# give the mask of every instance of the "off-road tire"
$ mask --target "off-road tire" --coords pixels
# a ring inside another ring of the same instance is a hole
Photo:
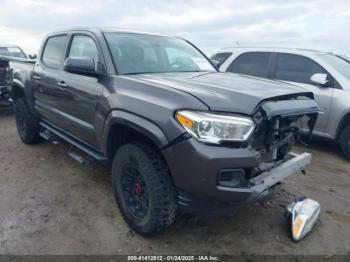
[[[18,133],[23,143],[28,144],[34,144],[39,142],[40,138],[39,133],[40,129],[37,118],[32,114],[25,100],[25,98],[17,98],[14,102],[14,107],[16,122]]]
[[[346,157],[346,158],[350,160],[350,125],[343,130],[340,136],[339,141],[340,146],[343,153]]]
[[[148,145],[141,143],[132,143],[121,146],[115,155],[112,168],[112,184],[115,197],[117,204],[124,219],[130,228],[137,233],[144,236],[153,236],[161,233],[174,222],[177,214],[177,194],[170,175],[168,167],[158,152]],[[128,166],[137,169],[140,175],[144,179],[144,183],[146,187],[148,203],[145,217],[138,219],[134,217],[123,194],[122,176],[125,176],[124,168]]]

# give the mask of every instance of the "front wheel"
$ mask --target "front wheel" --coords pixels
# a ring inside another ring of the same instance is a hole
[[[177,195],[170,176],[168,168],[164,161],[158,152],[146,144],[138,143],[131,143],[123,146],[118,150],[114,158],[112,170],[112,182],[115,198],[122,215],[124,219],[131,229],[143,236],[150,236],[158,234],[162,232],[174,222],[177,211]]]
[[[26,102],[25,98],[17,98],[14,102],[14,107],[17,129],[20,137],[23,143],[28,144],[34,144],[40,141],[39,131],[40,129],[37,118],[32,114]]]
[[[342,132],[340,136],[339,143],[342,150],[342,151],[346,157],[346,158],[350,160],[350,126],[347,126]]]

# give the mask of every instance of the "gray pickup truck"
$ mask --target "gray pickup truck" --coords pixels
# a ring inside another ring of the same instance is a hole
[[[309,153],[297,155],[290,152],[298,129],[295,123],[301,118],[307,118],[311,133],[317,119],[318,109],[312,93],[300,88],[273,81],[218,72],[205,55],[189,42],[181,38],[106,29],[72,29],[51,34],[44,40],[36,63],[16,61],[10,62],[12,72],[11,91],[19,136],[25,144],[35,144],[42,138],[56,142],[63,139],[72,145],[68,155],[82,163],[89,157],[112,164],[112,183],[116,201],[125,220],[132,229],[142,235],[149,236],[159,233],[172,224],[178,213],[205,214],[215,214],[225,212],[238,205],[254,202],[263,197],[287,177],[305,169],[312,159]]]

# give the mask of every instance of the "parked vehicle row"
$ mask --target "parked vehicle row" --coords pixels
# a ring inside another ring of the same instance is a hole
[[[8,61],[2,60],[0,57],[0,101],[6,99],[8,95],[7,89],[8,83],[8,75],[9,77],[8,68]]]
[[[226,48],[219,51],[211,57],[219,67],[220,71],[252,76],[281,81],[300,86],[311,92],[315,95],[315,99],[320,109],[320,113],[314,131],[314,135],[325,137],[336,141],[340,146],[345,156],[350,160],[350,67],[349,58],[329,53],[311,50],[280,48],[272,48],[238,47],[236,48]],[[306,122],[301,122],[301,128],[305,127]]]
[[[73,145],[68,154],[81,163],[87,161],[85,155],[112,163],[112,181],[115,198],[124,219],[134,231],[147,236],[161,232],[173,223],[178,213],[205,214],[223,213],[238,205],[254,202],[262,198],[287,177],[305,169],[312,159],[308,152],[298,155],[291,153],[298,122],[306,118],[310,135],[315,125],[319,110],[312,93],[300,87],[280,82],[234,74],[220,73],[205,55],[192,44],[180,38],[107,29],[73,29],[52,33],[44,40],[37,61],[10,61],[10,67],[12,71],[11,90],[19,136],[25,144],[35,144],[42,138],[52,141],[64,140]]]
[[[7,90],[9,78],[10,78],[9,67],[9,60],[16,58],[21,59],[26,59],[28,58],[21,48],[17,46],[13,45],[1,45],[0,48],[0,101],[8,99],[8,90]]]
[[[19,47],[15,45],[8,45],[4,46],[0,46],[0,57],[4,57],[2,56],[8,57],[12,57],[26,59],[28,58],[24,51]]]

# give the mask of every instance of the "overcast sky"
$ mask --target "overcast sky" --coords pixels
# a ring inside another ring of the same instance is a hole
[[[80,26],[94,26],[113,27],[182,36],[191,41],[209,54],[215,50],[224,47],[238,45],[303,47],[350,54],[350,39],[349,35],[350,19],[350,0],[296,0],[292,1],[280,0],[236,0],[130,0],[0,0],[0,43],[17,44],[24,48],[28,53],[36,53],[45,34],[58,29]]]

